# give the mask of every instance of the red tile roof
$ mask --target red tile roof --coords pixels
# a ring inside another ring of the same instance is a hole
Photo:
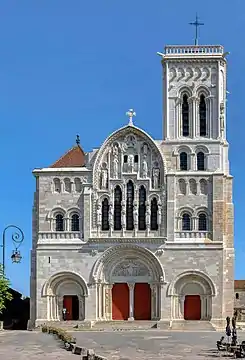
[[[53,164],[50,166],[53,168],[72,167],[81,167],[85,165],[85,154],[83,150],[80,146],[81,145],[77,145],[72,148],[60,158]]]
[[[234,280],[234,288],[237,289],[244,289],[245,292],[245,280]]]

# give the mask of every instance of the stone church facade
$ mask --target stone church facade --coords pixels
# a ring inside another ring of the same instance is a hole
[[[101,147],[85,154],[79,142],[53,165],[33,171],[36,181],[33,211],[33,242],[31,258],[31,322],[37,324],[49,321],[62,321],[62,308],[67,309],[67,320],[91,322],[122,320],[154,320],[169,325],[187,320],[207,320],[218,328],[226,316],[232,316],[234,304],[234,263],[232,177],[229,172],[228,147],[226,136],[226,55],[222,46],[166,46],[164,54],[160,53],[163,73],[164,140],[156,140],[133,123],[135,113],[131,110],[127,113],[130,123],[108,136]]]

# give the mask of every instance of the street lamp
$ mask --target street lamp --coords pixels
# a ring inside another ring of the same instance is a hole
[[[14,232],[13,232],[11,237],[15,248],[12,253],[11,257],[12,263],[20,263],[22,258],[20,251],[18,250],[24,239],[24,234],[22,230],[18,227],[14,225],[9,225],[3,230],[2,241],[2,245],[0,245],[1,248],[2,246],[2,267],[3,277],[5,274],[5,252],[6,240],[5,242],[6,231],[11,228],[12,229],[14,229]]]

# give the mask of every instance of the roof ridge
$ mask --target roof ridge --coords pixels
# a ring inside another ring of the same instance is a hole
[[[78,149],[79,150],[80,150],[83,157],[85,156],[85,153],[81,146],[78,144],[72,147],[59,158],[49,167],[56,167],[57,164],[66,158],[69,154]],[[81,163],[81,166],[85,165],[83,164],[85,163]],[[78,166],[77,164],[76,166]],[[64,167],[63,165],[62,167]]]

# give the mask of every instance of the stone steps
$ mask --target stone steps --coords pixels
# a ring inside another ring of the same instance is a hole
[[[112,321],[104,321],[96,322],[92,327],[95,331],[95,329],[102,330],[139,330],[157,328],[157,321],[143,321],[145,320],[139,321],[136,320],[132,321],[129,320],[125,321],[119,321],[116,320]]]
[[[212,324],[208,321],[196,321],[198,320],[192,321],[188,320],[178,321],[178,320],[172,322],[171,330],[176,330],[199,331],[216,331]]]

